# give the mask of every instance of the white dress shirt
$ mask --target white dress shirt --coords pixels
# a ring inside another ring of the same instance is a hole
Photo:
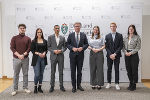
[[[116,32],[110,34],[112,34],[113,42],[115,39]]]
[[[55,39],[58,47],[59,43],[59,41],[60,39],[58,34],[58,38],[55,33]]]

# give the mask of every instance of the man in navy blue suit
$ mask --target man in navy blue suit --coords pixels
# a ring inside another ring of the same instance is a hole
[[[107,73],[107,79],[108,83],[106,87],[107,89],[111,87],[111,82],[112,66],[114,62],[115,75],[115,78],[116,90],[120,90],[119,83],[119,70],[120,58],[122,55],[121,56],[121,51],[123,47],[123,39],[122,34],[121,34],[117,32],[116,31],[117,26],[116,23],[111,23],[110,25],[111,33],[107,34],[105,38],[105,41],[107,42],[105,42],[107,54],[107,64],[108,68]]]
[[[69,34],[67,41],[67,47],[70,51],[69,58],[70,56],[70,61],[71,75],[72,85],[73,89],[72,87],[72,92],[75,93],[76,91],[76,86],[77,84],[77,89],[81,90],[79,91],[84,91],[84,90],[81,85],[82,71],[83,64],[84,58],[84,51],[87,49],[88,45],[88,41],[86,35],[82,32],[80,32],[81,27],[81,23],[80,22],[76,22],[74,25],[75,32]],[[77,70],[77,83],[76,80],[76,68]]]

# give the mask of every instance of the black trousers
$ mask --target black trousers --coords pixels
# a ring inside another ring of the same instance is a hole
[[[76,88],[76,83],[78,87],[81,83],[82,75],[82,70],[83,64],[84,56],[78,55],[73,55],[75,56],[70,56],[70,61],[71,73],[72,87],[75,88]],[[76,69],[77,71],[77,84],[76,81]]]
[[[130,56],[125,56],[125,63],[128,77],[130,82],[133,83],[137,83],[138,81],[138,72],[139,58],[138,53],[135,54]]]
[[[111,83],[112,73],[112,66],[114,62],[115,76],[115,84],[119,84],[119,67],[120,61],[120,57],[115,59],[116,60],[113,60],[108,57],[107,58],[107,64],[108,68],[107,73],[107,79],[108,83]]]

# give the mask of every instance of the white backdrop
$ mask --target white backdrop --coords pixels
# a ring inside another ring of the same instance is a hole
[[[82,23],[82,27],[81,31],[87,33],[85,34],[89,37],[91,34],[93,26],[97,25],[100,27],[101,33],[103,37],[110,32],[110,27],[109,27],[111,22],[116,22],[118,27],[117,31],[125,36],[127,33],[128,25],[133,24],[136,26],[138,34],[141,35],[142,33],[142,4],[136,3],[137,4],[121,3],[114,3],[104,4],[97,2],[98,3],[85,2],[75,3],[67,2],[63,2],[65,3],[61,4],[58,2],[53,2],[53,3],[45,5],[33,5],[35,4],[27,5],[16,5],[16,33],[18,33],[17,25],[21,23],[25,23],[27,26],[27,30],[26,35],[27,35],[33,39],[35,35],[35,30],[39,27],[43,29],[45,39],[47,39],[49,35],[53,34],[53,26],[56,24],[60,25],[60,26],[65,23],[67,24],[69,29],[66,35],[64,35],[67,39],[69,32],[73,32],[73,23],[77,21],[79,21]],[[84,61],[83,70],[82,81],[87,82],[91,81],[90,80],[89,61],[89,50],[85,50],[85,57]],[[69,50],[65,51],[64,81],[71,81],[70,65],[69,60]],[[128,80],[124,62],[124,55],[121,59],[120,68],[120,82],[128,82]],[[50,79],[50,69],[51,71],[50,64],[49,53],[47,54],[48,60],[48,64],[46,67],[44,74],[44,81],[49,81]],[[105,55],[104,67],[104,71],[105,83],[107,80],[107,66],[106,53],[104,49]],[[29,67],[29,81],[33,81],[34,77],[34,72],[32,66]],[[141,69],[139,66],[139,82],[141,79]],[[58,70],[56,73],[56,80],[57,82],[59,78],[58,74]],[[114,82],[114,70],[112,73],[112,79]],[[32,55],[30,52],[30,65],[31,65],[31,60]],[[21,75],[20,80],[22,80],[22,73]],[[59,33],[63,35],[61,32]]]

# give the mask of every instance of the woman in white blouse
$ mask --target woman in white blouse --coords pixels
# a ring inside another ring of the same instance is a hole
[[[105,47],[104,40],[101,36],[100,34],[100,30],[99,26],[94,26],[93,30],[92,35],[89,39],[88,42],[89,40],[89,47],[88,47],[90,50],[90,55],[89,59],[90,65],[90,83],[92,87],[92,89],[96,89],[97,88],[99,90],[102,88],[100,87],[104,85],[104,74],[103,69],[104,59],[103,50]]]

